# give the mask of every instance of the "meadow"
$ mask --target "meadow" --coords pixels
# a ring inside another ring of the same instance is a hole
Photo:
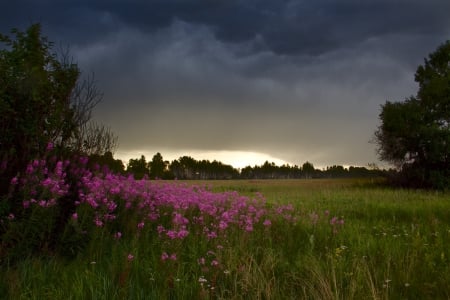
[[[61,164],[39,181],[41,189],[24,196],[23,204],[26,217],[10,215],[2,220],[5,230],[4,240],[19,241],[8,253],[2,252],[0,279],[0,298],[5,299],[446,299],[450,298],[450,194],[443,192],[390,189],[373,180],[235,180],[213,181],[147,181],[109,174],[100,176],[88,173],[81,176],[80,198],[62,234],[61,245],[47,248],[49,230],[56,219],[59,198],[67,192],[63,173]],[[38,248],[42,250],[36,256],[27,251]],[[39,174],[39,162],[32,172]],[[34,186],[28,181],[24,186]],[[35,194],[44,195],[39,200]]]

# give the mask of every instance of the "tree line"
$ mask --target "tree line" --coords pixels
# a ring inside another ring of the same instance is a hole
[[[123,174],[133,175],[135,179],[149,178],[150,179],[181,179],[185,180],[196,179],[200,180],[221,179],[302,179],[325,178],[347,178],[380,177],[390,175],[394,170],[382,170],[372,164],[367,167],[357,167],[351,166],[347,168],[339,165],[330,166],[323,169],[316,169],[312,163],[306,161],[302,166],[285,164],[279,166],[272,162],[265,161],[262,165],[249,166],[239,169],[216,160],[197,160],[189,156],[184,156],[170,162],[164,159],[160,152],[156,153],[149,162],[143,155],[139,158],[129,160],[126,166],[120,159],[114,159],[110,151],[104,155],[92,155],[90,159],[93,169],[99,169],[106,168],[111,171]]]

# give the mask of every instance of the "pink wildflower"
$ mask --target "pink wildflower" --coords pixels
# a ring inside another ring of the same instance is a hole
[[[41,185],[45,187],[49,187],[53,185],[54,185],[54,184],[51,178],[48,178],[44,179],[41,183]]]
[[[176,239],[178,235],[176,231],[172,230],[168,230],[167,232],[166,230],[166,235],[171,239]]]
[[[53,197],[51,200],[50,198],[47,202],[47,205],[45,206],[50,207],[56,205],[56,201]]]
[[[115,202],[111,201],[112,202],[109,202],[108,206],[108,210],[111,212],[115,210],[117,208],[117,204]]]
[[[13,185],[16,185],[18,182],[18,178],[17,177],[13,177],[11,181],[12,186]]]
[[[214,231],[212,231],[207,234],[208,239],[218,238],[217,237],[217,233]]]
[[[178,230],[177,236],[178,238],[183,239],[189,234],[189,231],[184,228],[182,229],[179,231]]]
[[[116,219],[116,216],[112,214],[105,214],[104,217],[105,220],[112,220]]]
[[[128,261],[132,261],[134,258],[134,256],[130,253],[129,255],[128,253],[127,259]]]
[[[330,221],[331,226],[332,225],[335,225],[337,223],[338,219],[337,217],[333,217]]]
[[[33,166],[32,164],[28,164],[26,169],[26,173],[29,174],[33,173],[34,169],[33,170]]]
[[[204,259],[206,258],[202,257],[198,259],[198,264],[200,265],[204,265],[206,260]]]
[[[96,218],[94,222],[97,227],[102,227],[103,225],[103,223],[100,219]]]
[[[228,225],[225,221],[221,220],[219,224],[219,229],[224,230],[228,227]]]
[[[211,266],[218,266],[219,264],[220,263],[216,260],[212,260],[211,262]]]
[[[79,219],[78,218],[78,214],[77,213],[73,213],[72,215],[72,219],[75,220]]]
[[[270,220],[268,219],[266,219],[263,223],[264,226],[270,226],[272,224]]]
[[[144,227],[145,223],[144,222],[140,222],[140,224],[139,222],[137,226],[139,230],[142,230]]]
[[[64,177],[63,174],[63,163],[62,161],[58,161],[55,168],[55,174],[59,177]]]
[[[161,256],[161,260],[164,261],[168,259],[169,257],[169,255],[165,252],[163,252]]]
[[[89,159],[88,157],[80,157],[80,158],[79,160],[82,165],[86,165],[88,163]]]
[[[110,190],[111,194],[116,195],[120,193],[120,188],[121,187],[118,186],[114,187]]]
[[[157,228],[158,233],[160,234],[165,232],[166,231],[164,227],[162,225],[158,225]]]
[[[174,224],[183,225],[190,223],[189,222],[189,220],[181,215],[180,213],[174,213],[173,222]]]
[[[47,146],[46,150],[49,151],[53,150],[54,146],[55,145],[51,142],[50,141],[47,145]]]

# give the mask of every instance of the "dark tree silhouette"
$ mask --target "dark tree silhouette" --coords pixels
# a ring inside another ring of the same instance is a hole
[[[14,38],[4,35],[0,35],[0,109],[0,194],[6,194],[11,178],[22,171],[30,160],[37,157],[42,157],[50,144],[64,152],[83,152],[87,154],[110,151],[115,147],[117,140],[111,132],[101,125],[93,126],[87,126],[91,116],[91,110],[101,99],[101,95],[96,88],[92,77],[84,81],[80,81],[81,72],[76,64],[71,61],[68,54],[64,52],[60,55],[52,51],[53,44],[41,35],[41,24],[33,24],[24,33],[14,28],[11,32]]]
[[[304,176],[304,177],[308,179],[313,177],[315,169],[312,163],[308,162],[305,162],[302,166],[302,172]]]
[[[149,162],[150,176],[152,178],[157,178],[162,179],[166,177],[166,174],[165,176],[167,166],[161,154],[158,152],[153,156],[152,161]]]
[[[425,59],[424,64],[418,67],[415,76],[415,81],[419,83],[418,95],[410,97],[403,102],[387,102],[383,105],[380,115],[381,124],[375,133],[375,140],[378,145],[378,151],[380,158],[395,165],[401,172],[398,178],[401,184],[418,187],[425,187],[448,188],[450,184],[450,41],[447,41]]]
[[[147,178],[150,174],[148,166],[148,164],[144,155],[143,156],[142,154],[140,159],[130,159],[126,171],[133,174],[135,179],[142,179],[147,176]]]

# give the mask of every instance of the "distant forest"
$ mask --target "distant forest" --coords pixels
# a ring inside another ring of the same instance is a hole
[[[272,162],[267,161],[261,165],[250,166],[240,169],[233,168],[233,167],[216,160],[211,161],[207,160],[197,160],[189,156],[183,156],[178,159],[171,162],[164,160],[160,153],[156,153],[150,161],[147,161],[144,155],[137,159],[130,159],[126,167],[120,159],[114,159],[111,151],[103,155],[90,155],[91,167],[95,169],[107,169],[116,173],[127,174],[131,174],[137,179],[147,178],[154,179],[199,179],[204,180],[213,179],[302,179],[325,178],[356,178],[383,177],[394,171],[392,170],[382,170],[378,168],[373,164],[366,167],[355,167],[351,166],[347,168],[339,165],[330,166],[323,169],[316,169],[311,162],[306,162],[301,166],[293,166],[286,164],[279,166]]]

